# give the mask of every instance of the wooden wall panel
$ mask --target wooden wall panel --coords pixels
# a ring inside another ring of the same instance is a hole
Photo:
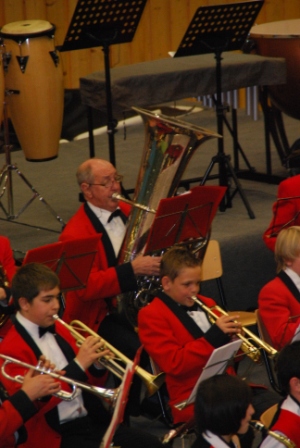
[[[199,6],[232,3],[240,0],[148,0],[133,42],[129,44],[114,45],[110,47],[110,58],[112,67],[161,58],[168,57],[168,51],[176,50],[192,17]],[[0,0],[0,26],[17,20],[34,19],[43,19],[48,20],[56,25],[56,33],[55,37],[57,45],[62,45],[78,0]],[[79,78],[95,71],[104,69],[104,59],[101,47],[84,50],[79,50],[61,53],[61,58],[63,65],[65,84],[65,88],[79,88]],[[261,23],[278,20],[282,20],[300,17],[300,0],[265,0],[262,10],[256,22]]]

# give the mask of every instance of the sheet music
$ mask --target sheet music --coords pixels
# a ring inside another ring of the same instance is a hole
[[[204,380],[215,375],[222,374],[227,367],[228,363],[235,355],[239,349],[242,343],[242,339],[238,339],[214,350],[211,355],[196,383],[188,399],[182,403],[177,406],[180,410],[184,408],[195,401],[196,394],[199,384]]]
[[[121,385],[119,387],[119,392],[118,396],[111,421],[101,442],[100,448],[108,448],[112,446],[112,440],[114,436],[116,430],[119,425],[123,420],[124,411],[127,403],[128,394],[134,373],[135,364],[132,362],[127,362],[126,368]]]
[[[299,341],[300,339],[300,324],[299,324],[292,339],[291,343],[296,342],[294,341]]]

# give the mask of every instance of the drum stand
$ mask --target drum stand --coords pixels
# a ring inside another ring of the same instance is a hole
[[[19,169],[11,163],[11,156],[10,152],[12,147],[9,142],[9,132],[7,110],[7,105],[4,99],[3,116],[3,128],[5,155],[5,164],[0,172],[0,207],[6,215],[6,219],[11,221],[18,218],[29,205],[37,198],[43,203],[60,224],[64,227],[65,223],[62,219],[52,208],[41,195],[33,186]],[[12,176],[12,172],[16,172],[20,178],[28,187],[33,193],[30,199],[19,209],[17,213],[14,213],[14,206],[13,193]],[[5,193],[7,193],[7,207],[4,206],[1,200]],[[5,96],[17,93],[17,92],[5,90]],[[39,226],[35,226],[23,223],[19,223],[32,227],[43,228]],[[50,231],[57,232],[57,231],[50,229],[44,229]]]

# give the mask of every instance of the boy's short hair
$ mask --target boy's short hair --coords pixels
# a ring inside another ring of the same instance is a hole
[[[196,430],[199,435],[206,431],[210,431],[217,435],[236,434],[240,427],[242,419],[245,418],[247,409],[252,402],[252,393],[250,388],[247,383],[238,377],[225,374],[221,374],[209,378],[200,383],[196,394],[195,407]]]
[[[201,266],[201,260],[197,258],[194,254],[185,247],[181,246],[173,246],[164,254],[161,261],[160,270],[160,276],[161,278],[165,276],[169,277],[173,281],[179,275],[179,271],[184,268],[189,267],[196,267]]]
[[[287,395],[289,394],[290,390],[290,379],[295,377],[300,379],[300,341],[296,341],[293,343],[285,345],[278,355],[276,363],[276,368],[278,381],[280,389]]]
[[[292,261],[297,258],[300,254],[300,226],[293,226],[281,230],[278,235],[276,240],[275,247],[275,259],[277,263],[277,273],[284,269],[286,265],[286,261]]]
[[[22,297],[26,298],[28,302],[32,302],[35,297],[42,291],[47,291],[59,286],[59,278],[48,266],[38,263],[29,263],[19,268],[12,280],[11,290],[14,303],[16,309],[20,311],[19,300]]]

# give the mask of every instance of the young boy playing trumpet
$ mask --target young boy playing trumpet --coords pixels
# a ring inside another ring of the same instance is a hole
[[[212,324],[207,315],[194,301],[191,297],[195,296],[205,305],[210,308],[217,304],[211,299],[198,294],[201,277],[201,261],[186,249],[179,247],[173,247],[163,255],[161,266],[161,281],[162,289],[150,304],[139,311],[138,322],[139,336],[147,352],[166,375],[166,384],[169,395],[169,402],[173,417],[174,423],[187,422],[193,417],[195,407],[191,405],[182,410],[178,410],[174,405],[187,399],[191,393],[202,371],[214,349],[226,344],[241,331],[241,326],[238,322],[239,315],[234,316],[222,315]],[[267,408],[278,401],[277,395],[264,389],[255,388],[254,403],[258,415]],[[234,368],[228,368],[227,373],[235,374]]]
[[[111,356],[110,352],[104,347],[100,337],[88,336],[79,348],[67,328],[61,322],[55,322],[53,316],[59,312],[59,280],[56,274],[47,267],[37,263],[31,263],[21,267],[13,278],[12,285],[12,294],[17,312],[14,325],[7,334],[1,345],[1,353],[34,365],[42,354],[55,363],[57,368],[64,371],[66,376],[76,381],[82,381],[97,385],[102,385],[104,372],[98,360],[105,356]],[[27,439],[20,447],[25,448],[90,448],[99,448],[103,436],[110,421],[111,416],[106,410],[99,399],[85,391],[77,390],[75,397],[69,401],[62,401],[61,396],[53,395],[42,401],[34,401],[38,412],[26,423]],[[135,448],[145,447],[154,448],[161,448],[162,444],[157,438],[145,432],[119,425],[115,433],[113,441],[116,446]],[[9,394],[13,394],[20,388],[20,384],[13,382],[2,376],[1,380]],[[17,365],[13,365],[10,372],[10,376],[24,375],[24,369]],[[61,389],[65,387],[62,382]]]

